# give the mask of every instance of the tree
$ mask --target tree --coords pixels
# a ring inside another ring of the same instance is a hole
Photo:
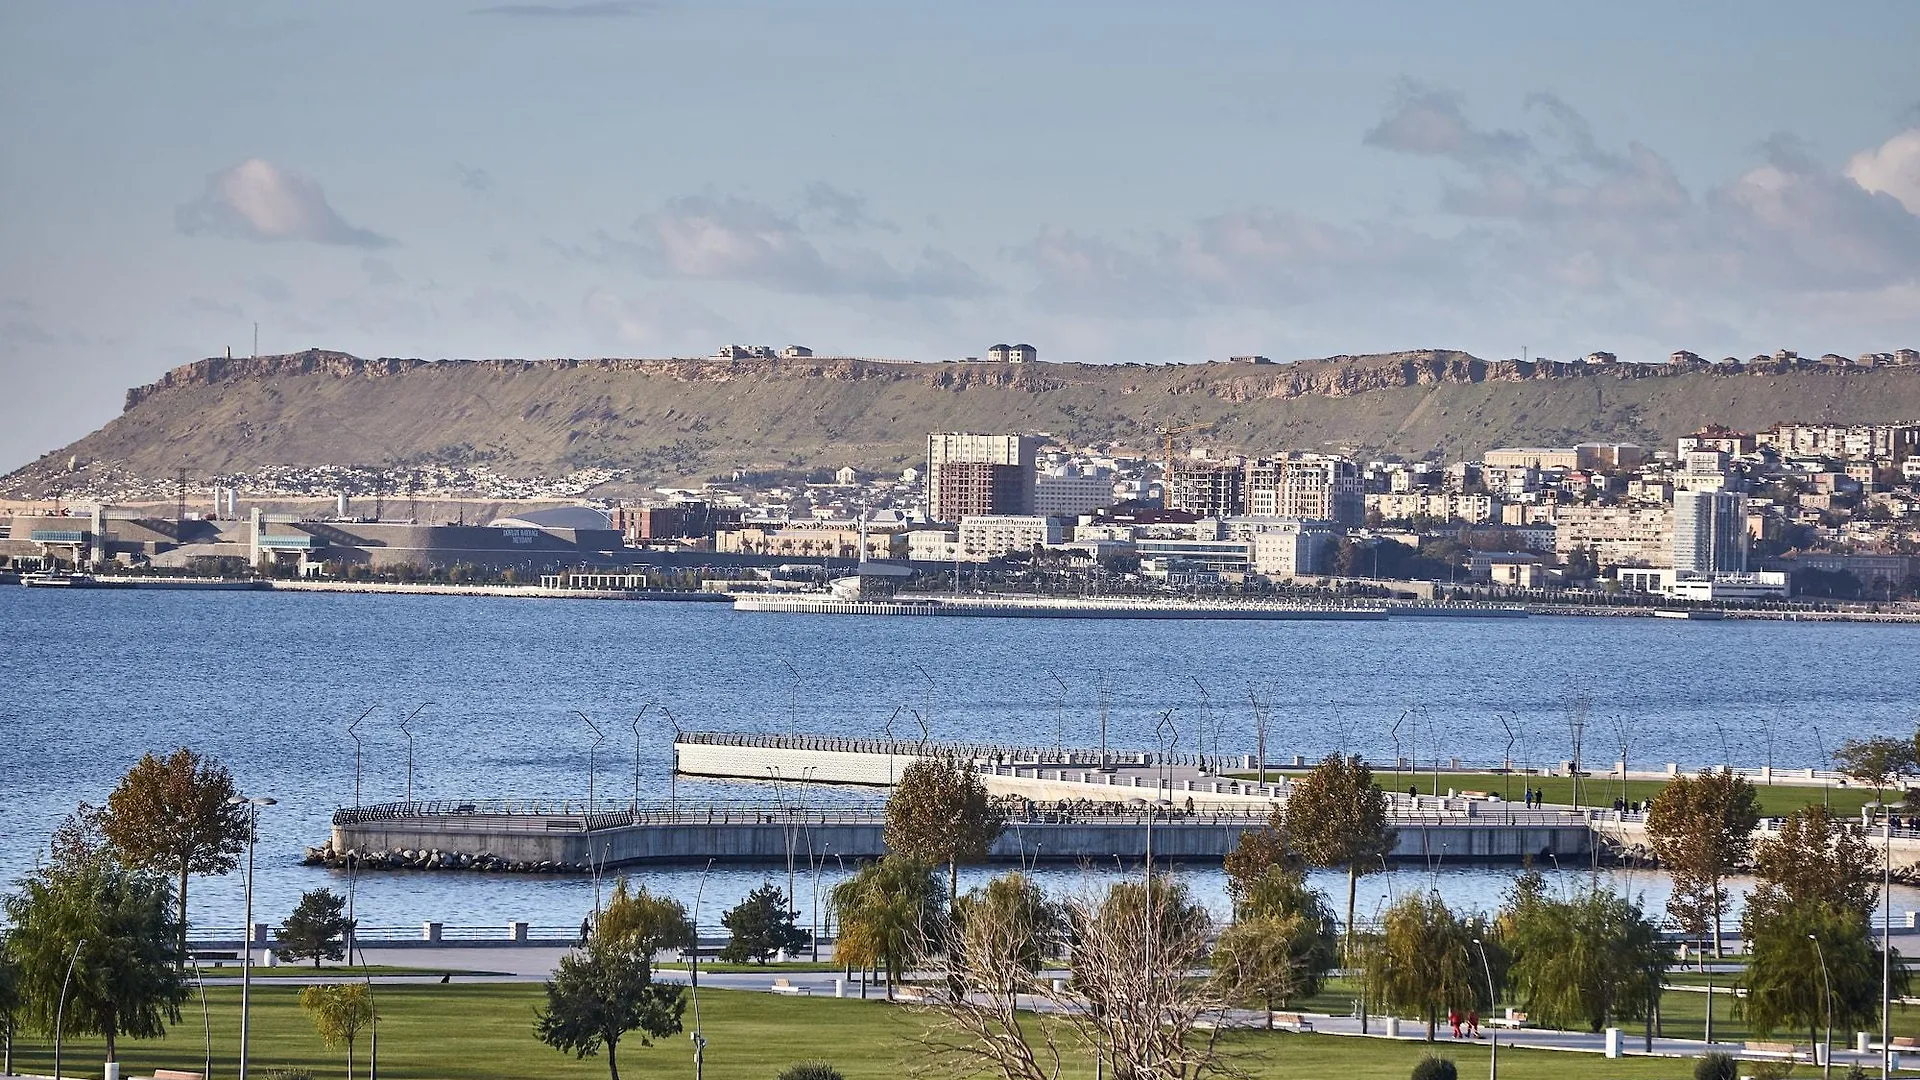
[[[1406,895],[1389,907],[1384,917],[1382,935],[1365,956],[1366,979],[1370,992],[1391,1009],[1411,1011],[1426,1021],[1428,1042],[1434,1041],[1437,1019],[1453,1008],[1481,1000],[1483,992],[1471,951],[1473,934],[1466,923],[1453,913],[1436,893]]]
[[[240,808],[228,803],[236,794],[231,776],[221,763],[183,747],[164,759],[147,753],[129,769],[109,797],[101,826],[106,838],[133,867],[168,871],[177,879],[178,950],[183,964],[186,956],[187,888],[190,874],[221,875],[233,870],[248,837],[248,822]]]
[[[546,1005],[536,1010],[535,1033],[543,1043],[581,1059],[606,1049],[610,1080],[619,1079],[617,1048],[622,1037],[638,1031],[642,1045],[682,1030],[685,987],[653,982],[650,956],[639,949],[610,938],[595,936],[586,947],[563,956],[552,980],[545,982]]]
[[[636,950],[649,957],[665,949],[687,948],[695,944],[696,932],[684,906],[675,900],[651,894],[644,886],[634,891],[623,874],[617,877],[612,895],[596,921],[594,931],[596,937]]]
[[[1694,777],[1679,777],[1669,782],[1651,801],[1646,828],[1655,854],[1673,876],[1673,891],[1666,908],[1689,933],[1702,936],[1712,927],[1715,956],[1720,955],[1721,922],[1727,903],[1723,882],[1726,875],[1749,859],[1753,849],[1752,833],[1758,823],[1757,795],[1751,783],[1726,768]]]
[[[345,916],[346,899],[326,888],[304,891],[294,911],[274,933],[283,955],[293,960],[311,958],[316,969],[320,967],[323,960],[339,960],[345,957],[345,937],[354,927],[354,921]]]
[[[1269,1015],[1276,1005],[1283,1007],[1296,997],[1310,997],[1320,992],[1327,974],[1337,963],[1337,940],[1334,917],[1321,893],[1310,888],[1301,869],[1274,862],[1257,878],[1236,884],[1230,876],[1229,891],[1235,894],[1236,922],[1223,931],[1215,948],[1213,963],[1217,978],[1226,980],[1229,995],[1237,1000],[1261,1002]]]
[[[10,953],[0,943],[0,1024],[4,1024],[4,1030],[0,1030],[0,1039],[4,1039],[4,1061],[0,1063],[0,1075],[14,1075],[12,1056],[16,1016],[21,1010],[23,1003],[19,970]]]
[[[1859,827],[1839,819],[1819,805],[1798,809],[1783,820],[1777,834],[1756,844],[1754,866],[1760,881],[1747,900],[1745,919],[1762,918],[1793,905],[1817,901],[1854,914],[1864,922],[1871,917],[1879,897],[1875,882],[1878,857]]]
[[[836,885],[829,896],[841,931],[835,945],[835,958],[849,967],[882,967],[886,974],[888,995],[891,1000],[894,986],[938,920],[938,889],[929,863],[897,853],[861,866],[855,876]]]
[[[1779,1029],[1805,1030],[1815,1038],[1827,1019],[1827,984],[1830,979],[1834,1030],[1843,1032],[1869,1028],[1878,1017],[1882,964],[1867,923],[1856,913],[1825,902],[1810,901],[1755,915],[1748,924],[1749,960],[1743,984],[1747,996],[1746,1019],[1761,1038]],[[1907,977],[1903,964],[1893,963],[1894,994],[1903,994]]]
[[[374,1015],[370,991],[364,983],[345,984],[311,985],[303,988],[300,995],[300,1004],[314,1024],[326,1047],[332,1049],[344,1043],[346,1050],[346,1080],[352,1079],[355,1041],[361,1030],[373,1022]]]
[[[1245,903],[1248,892],[1274,868],[1296,870],[1304,867],[1304,859],[1288,838],[1285,807],[1276,807],[1265,826],[1244,831],[1238,836],[1234,848],[1224,858],[1224,868],[1227,879],[1227,891],[1237,910]]]
[[[769,882],[749,893],[747,897],[722,916],[722,923],[731,933],[730,939],[719,955],[721,960],[732,963],[751,961],[763,964],[783,950],[791,954],[806,946],[812,939],[810,932],[797,926],[797,915],[790,906],[784,891]]]
[[[1103,1053],[1115,1080],[1194,1080],[1220,1069],[1218,1039],[1226,1024],[1227,997],[1215,983],[1193,981],[1188,973],[1205,963],[1213,920],[1182,883],[1155,874],[1145,882],[1116,882],[1105,891],[1072,898],[1066,903],[1072,947],[1070,997],[1059,1002],[1084,1043]]]
[[[1877,799],[1881,798],[1886,787],[1891,786],[1901,774],[1912,771],[1916,766],[1916,754],[1920,752],[1920,732],[1911,741],[1882,736],[1843,741],[1834,753],[1834,763],[1841,772],[1857,782],[1874,787]]]
[[[1595,1033],[1621,1019],[1650,1017],[1657,1002],[1668,955],[1660,940],[1658,927],[1624,896],[1608,888],[1596,886],[1565,900],[1517,893],[1515,905],[1506,913],[1504,939],[1511,956],[1509,978],[1530,1015],[1546,1026],[1567,1028],[1582,1026]]]
[[[884,841],[887,849],[932,864],[946,864],[949,871],[949,903],[957,902],[957,865],[985,859],[992,844],[1005,828],[1005,813],[993,803],[978,775],[960,761],[943,758],[914,760],[903,771],[887,802]]]
[[[18,971],[23,1016],[41,1030],[52,1031],[70,964],[73,978],[66,992],[64,1023],[66,1031],[99,1034],[104,1038],[107,1060],[116,1062],[119,1037],[148,1038],[164,1035],[167,1022],[176,1022],[188,990],[180,971],[179,936],[166,885],[156,876],[124,866],[105,849],[61,846],[50,864],[23,879],[3,903],[12,929],[5,946]],[[63,830],[76,825],[71,817]]]
[[[1286,803],[1285,831],[1309,864],[1322,867],[1347,867],[1348,891],[1346,910],[1346,951],[1352,953],[1358,880],[1392,850],[1395,834],[1387,823],[1388,807],[1386,796],[1374,783],[1370,768],[1357,756],[1345,757],[1329,755],[1295,786]]]
[[[1006,1080],[1055,1080],[1063,1060],[1058,1024],[1035,1024],[1020,1008],[1021,995],[1038,995],[1053,1003],[1051,984],[1038,976],[1045,959],[1066,943],[1065,913],[1024,875],[1010,872],[961,897],[943,942],[923,941],[921,951],[938,973],[924,1001],[931,1022],[920,1040],[927,1051],[927,1071],[965,1076],[982,1070],[996,1072]]]

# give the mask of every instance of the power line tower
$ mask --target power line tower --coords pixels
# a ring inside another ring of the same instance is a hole
[[[176,482],[176,524],[181,536],[184,536],[186,516],[188,469],[183,465],[177,469]]]
[[[408,514],[410,520],[418,524],[419,518],[417,504],[417,494],[419,489],[420,479],[417,470],[409,470],[407,480]]]

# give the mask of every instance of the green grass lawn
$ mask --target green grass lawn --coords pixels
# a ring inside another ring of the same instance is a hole
[[[1570,777],[1508,775],[1497,773],[1440,773],[1439,790],[1442,795],[1450,791],[1477,791],[1509,797],[1518,804],[1529,785],[1543,792],[1548,804],[1564,806],[1574,805],[1574,779]],[[1872,789],[1778,784],[1755,784],[1762,815],[1783,816],[1803,806],[1824,803],[1843,816],[1857,817],[1862,807],[1876,798]],[[1630,803],[1650,800],[1666,783],[1654,780],[1627,780],[1624,789],[1618,780],[1609,781],[1602,777],[1582,777],[1579,782],[1581,806],[1611,806],[1615,798],[1623,798]],[[1412,784],[1422,795],[1434,794],[1434,775],[1430,772],[1419,774],[1375,770],[1375,782],[1384,789],[1404,792]],[[1230,774],[1241,779],[1256,779],[1256,773]],[[1299,777],[1306,773],[1288,769],[1284,775]],[[1269,770],[1270,777],[1280,774],[1278,770]]]
[[[711,1080],[771,1080],[784,1066],[800,1060],[829,1060],[850,1080],[897,1080],[927,1056],[916,1040],[923,1020],[915,1013],[876,1001],[789,998],[738,991],[702,991],[702,1021],[709,1042],[704,1069]],[[390,1078],[605,1077],[604,1058],[577,1060],[539,1044],[532,1034],[534,1008],[544,999],[540,987],[529,984],[477,986],[457,984],[379,988],[381,1074]],[[1342,1080],[1400,1080],[1429,1048],[1425,1044],[1249,1031],[1230,1036],[1239,1064],[1253,1080],[1338,1077]],[[254,990],[251,1033],[253,1070],[258,1077],[274,1066],[304,1066],[325,1078],[345,1075],[343,1054],[326,1050],[301,1012],[292,986],[265,986]],[[1508,1080],[1616,1080],[1691,1077],[1691,1061],[1635,1058],[1608,1061],[1598,1055],[1502,1049],[1500,1064]],[[204,1056],[198,998],[166,1039],[122,1042],[123,1076],[142,1075],[157,1067],[199,1070]],[[649,1048],[622,1043],[623,1074],[632,1078],[690,1074],[692,1047],[683,1033]],[[232,1076],[237,1052],[238,990],[209,990],[216,1074]],[[101,1052],[97,1038],[69,1038],[64,1070],[68,1076],[99,1076]],[[25,1033],[16,1044],[16,1070],[49,1071],[51,1054],[45,1037]],[[1457,1061],[1464,1076],[1485,1068],[1487,1046],[1442,1040],[1434,1050]],[[1093,1080],[1090,1060],[1074,1060],[1061,1080]],[[364,1075],[366,1045],[361,1043],[357,1075]]]

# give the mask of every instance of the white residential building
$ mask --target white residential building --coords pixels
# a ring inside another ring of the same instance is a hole
[[[1745,497],[1732,491],[1676,491],[1673,520],[1671,565],[1677,573],[1706,575],[1744,572],[1747,568],[1747,538]]]
[[[1037,547],[1057,545],[1062,542],[1062,526],[1057,519],[1036,515],[983,515],[962,518],[958,530],[960,558],[972,561],[987,561],[1017,551],[1027,552]]]

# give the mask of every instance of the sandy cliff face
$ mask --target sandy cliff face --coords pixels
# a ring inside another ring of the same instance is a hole
[[[280,466],[482,463],[506,475],[557,476],[587,468],[628,470],[636,483],[697,480],[741,469],[798,469],[846,465],[885,471],[918,462],[928,430],[1038,430],[1081,445],[1108,444],[1157,453],[1155,427],[1201,425],[1197,440],[1224,450],[1260,453],[1288,447],[1457,458],[1497,445],[1615,439],[1660,446],[1708,421],[1753,429],[1785,420],[1871,422],[1920,418],[1920,366],[1863,367],[1797,358],[1714,364],[1686,354],[1670,364],[1485,360],[1454,350],[1423,350],[1267,365],[912,364],[856,359],[369,359],[312,349],[282,356],[196,360],[127,393],[124,413],[103,428],[0,481],[0,496],[81,490],[93,475],[171,477],[182,464],[202,478]]]

